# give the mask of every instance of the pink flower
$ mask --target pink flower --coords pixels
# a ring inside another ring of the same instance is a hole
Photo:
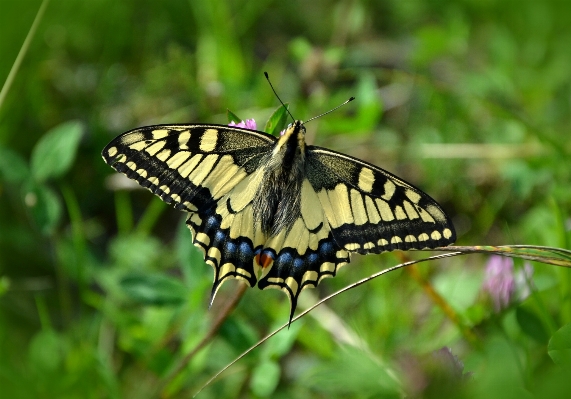
[[[232,120],[229,124],[229,126],[233,126],[243,128],[250,130],[257,130],[257,126],[255,120],[253,119],[248,119],[245,121],[241,121],[241,122],[237,124],[233,121]]]
[[[484,291],[486,291],[492,300],[496,312],[500,312],[501,310],[506,308],[515,300],[523,300],[529,296],[533,287],[531,280],[533,275],[533,268],[529,263],[525,263],[523,268],[514,273],[514,266],[513,259],[496,255],[492,255],[487,263],[483,286]]]
[[[499,313],[502,309],[507,308],[515,291],[514,266],[513,259],[496,255],[492,255],[487,264],[484,279],[483,288],[489,295],[493,302],[495,311]]]

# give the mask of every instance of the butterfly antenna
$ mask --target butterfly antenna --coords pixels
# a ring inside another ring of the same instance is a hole
[[[272,90],[277,98],[285,109],[288,114],[289,114],[293,121],[295,121],[295,119],[278,95],[271,82],[269,78],[269,76],[267,72],[264,72],[264,74]]]
[[[341,104],[334,108],[326,112],[319,115],[315,116],[304,122],[304,124],[305,124],[313,120],[328,114],[347,104],[355,99],[355,97],[350,97],[350,98]]]

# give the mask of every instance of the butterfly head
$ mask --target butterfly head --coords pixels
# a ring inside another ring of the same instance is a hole
[[[299,156],[303,159],[305,152],[305,137],[306,131],[303,121],[297,120],[287,126],[284,133],[280,137],[274,148],[273,154],[274,156],[280,154],[286,158]]]
[[[295,121],[289,124],[288,125],[283,135],[288,135],[301,133],[305,134],[306,129],[305,128],[304,124],[305,123],[300,120],[295,120]]]

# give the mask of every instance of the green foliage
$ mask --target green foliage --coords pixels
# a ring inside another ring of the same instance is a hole
[[[548,349],[549,356],[551,357],[556,364],[568,370],[571,365],[571,324],[566,324],[553,334],[549,342]]]
[[[50,178],[56,178],[61,176],[70,169],[75,158],[77,150],[82,134],[82,126],[80,122],[76,121],[71,121],[59,125],[47,132],[37,143],[32,150],[31,163],[31,171],[34,178],[37,182],[42,182]]]
[[[48,186],[29,179],[23,187],[23,196],[24,202],[28,207],[31,218],[43,233],[48,235],[53,233],[62,215],[62,205],[60,200],[56,193]]]
[[[267,122],[264,129],[265,132],[275,136],[279,136],[281,131],[284,130],[286,125],[289,114],[287,112],[289,105],[288,103],[284,103],[284,106],[279,107],[272,113]]]
[[[228,109],[227,110],[227,121],[230,122],[228,123],[233,122],[237,124],[243,121],[242,120],[242,119],[238,117],[238,116]]]
[[[258,396],[263,397],[269,397],[275,390],[279,382],[281,373],[279,364],[276,360],[261,360],[255,367],[252,372],[252,378],[250,384],[253,393]]]
[[[350,154],[385,168],[430,193],[452,216],[462,245],[532,244],[571,248],[570,67],[571,9],[561,2],[463,1],[414,0],[289,2],[249,1],[118,2],[111,0],[81,3],[50,1],[29,46],[22,46],[41,2],[6,1],[0,7],[0,81],[5,82],[21,48],[24,55],[0,106],[0,388],[5,397],[52,398],[190,397],[208,378],[287,319],[287,303],[281,292],[249,290],[212,336],[209,329],[239,288],[234,281],[223,285],[209,311],[212,270],[192,243],[182,214],[115,176],[100,158],[101,149],[115,136],[134,127],[158,123],[225,123],[253,119],[270,134],[279,135],[289,117],[262,76],[265,70],[296,119],[307,120],[355,96],[357,100],[307,125],[307,142]],[[238,362],[200,394],[199,398],[238,397],[316,398],[325,397],[567,397],[570,390],[571,270],[533,262],[532,288],[497,313],[482,286],[487,257],[473,254],[419,266],[416,273],[393,272],[334,298]],[[402,260],[393,254],[352,258],[352,263],[315,290],[302,293],[300,302],[323,296]],[[453,359],[433,361],[442,346],[450,347],[463,368]],[[526,265],[515,262],[515,275]],[[206,336],[206,344],[192,353]]]
[[[8,148],[0,148],[0,169],[2,180],[8,183],[20,183],[26,180],[30,174],[28,166],[22,157],[14,151]]]
[[[516,311],[516,316],[517,320],[522,332],[527,335],[531,338],[541,343],[545,344],[549,338],[548,332],[547,332],[542,323],[540,318],[533,312],[528,310],[523,307],[518,307]]]
[[[120,286],[124,293],[133,300],[144,305],[179,305],[185,300],[185,287],[179,281],[161,274],[149,274],[139,275],[135,274],[123,277],[120,282]]]

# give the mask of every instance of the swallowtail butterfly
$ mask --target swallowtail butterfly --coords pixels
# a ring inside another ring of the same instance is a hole
[[[257,281],[259,289],[276,288],[286,292],[291,302],[290,321],[294,313],[298,297],[304,288],[317,286],[323,278],[335,276],[339,268],[349,262],[351,253],[369,254],[397,250],[428,249],[452,244],[456,237],[453,225],[438,203],[425,193],[387,171],[359,159],[327,149],[306,144],[304,123],[296,119],[279,138],[263,132],[232,126],[209,124],[182,124],[146,126],[123,133],[108,144],[101,153],[105,162],[188,215],[186,223],[192,232],[193,243],[204,252],[205,262],[214,268],[213,298],[223,282],[232,278],[243,279],[252,287]]]

